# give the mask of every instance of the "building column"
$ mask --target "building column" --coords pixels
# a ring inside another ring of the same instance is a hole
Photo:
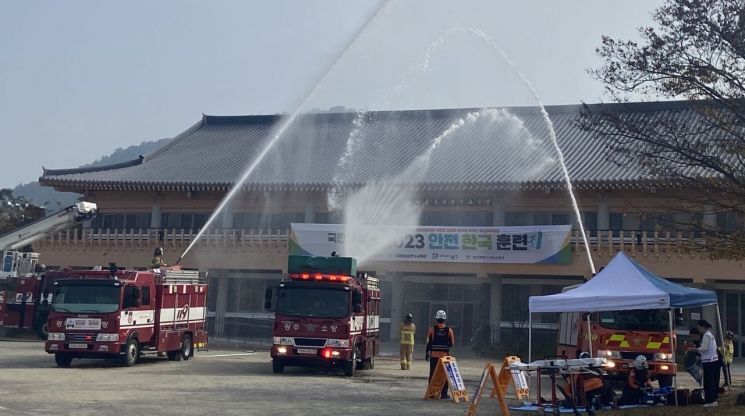
[[[151,225],[150,227],[154,229],[161,228],[161,210],[158,198],[156,198],[151,208]]]
[[[316,209],[314,201],[310,198],[307,198],[305,202],[304,209],[304,223],[315,223],[315,217]]]
[[[392,291],[390,324],[389,333],[391,341],[398,340],[399,336],[398,332],[399,326],[402,320],[402,315],[404,312],[404,287],[403,276],[396,273],[389,273],[388,276],[390,276],[392,284]]]
[[[492,343],[499,344],[501,340],[501,326],[502,316],[501,311],[502,289],[502,280],[501,276],[489,276],[490,284],[490,309],[489,314],[491,327],[494,329],[490,339]]]
[[[233,227],[234,210],[232,204],[228,202],[224,208],[222,214],[222,223],[221,228],[228,229],[232,229]]]
[[[609,206],[606,195],[601,195],[597,210],[597,226],[598,230],[610,230],[610,213]]]
[[[708,203],[704,208],[703,220],[703,224],[705,228],[716,229],[717,225],[717,215],[713,206]]]
[[[500,195],[494,196],[493,209],[493,226],[505,226],[505,210],[503,201]]]
[[[227,307],[228,293],[228,277],[220,277],[218,280],[218,289],[216,302],[215,319],[215,329],[216,335],[220,336],[224,335],[225,315]]]

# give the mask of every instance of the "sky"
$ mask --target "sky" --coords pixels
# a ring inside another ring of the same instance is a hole
[[[174,136],[200,120],[202,114],[227,115],[290,113],[342,106],[354,109],[409,109],[536,105],[533,96],[493,45],[497,44],[529,80],[544,104],[573,104],[604,100],[603,86],[586,72],[600,64],[595,52],[602,34],[624,39],[638,39],[636,28],[652,24],[651,14],[662,0],[520,0],[389,0],[328,0],[202,1],[182,0],[103,2],[98,0],[38,1],[0,1],[0,143],[4,149],[0,173],[0,189],[35,180],[45,168],[67,168],[89,163],[117,149],[150,140]]]

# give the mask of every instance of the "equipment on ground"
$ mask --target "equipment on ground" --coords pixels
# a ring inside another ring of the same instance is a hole
[[[110,358],[119,359],[125,367],[135,365],[142,354],[166,353],[169,359],[174,361],[187,360],[193,356],[195,349],[205,349],[207,344],[206,313],[207,285],[197,271],[186,271],[177,267],[161,268],[160,273],[153,271],[118,270],[113,263],[109,270],[85,271],[67,271],[55,279],[53,287],[53,299],[48,321],[49,332],[45,347],[47,353],[54,354],[57,366],[68,367],[74,358]]]
[[[273,345],[271,349],[272,365],[274,373],[282,373],[286,366],[311,366],[343,369],[345,376],[353,376],[356,370],[373,368],[375,357],[379,350],[379,319],[380,291],[377,278],[357,270],[356,259],[336,256],[324,257],[288,256],[288,276],[276,287],[276,299],[272,288],[268,288],[265,297],[265,309],[271,309],[275,298],[275,319],[273,333]]]

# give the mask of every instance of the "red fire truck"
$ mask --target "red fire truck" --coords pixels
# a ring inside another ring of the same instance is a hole
[[[348,257],[322,257],[290,256],[288,262],[288,279],[282,281],[277,288],[275,315],[271,353],[273,372],[282,373],[285,366],[312,366],[343,369],[345,376],[354,376],[356,369],[373,369],[375,356],[379,350],[379,315],[380,293],[377,279],[364,273],[357,273],[356,260]],[[266,308],[271,309],[272,291],[270,287],[266,295]]]
[[[54,281],[53,300],[49,317],[49,333],[45,348],[46,352],[54,355],[57,366],[68,367],[74,358],[119,358],[125,366],[134,366],[141,354],[165,352],[170,360],[187,360],[194,355],[194,349],[206,348],[207,341],[206,318],[207,285],[200,279],[197,271],[184,271],[177,268],[164,268],[159,271],[132,271],[118,270],[113,264],[108,271],[72,271]]]
[[[573,313],[562,313],[559,320],[558,355],[576,358],[583,351],[589,352],[591,346],[592,355],[608,359],[607,371],[610,377],[619,380],[625,377],[633,366],[634,359],[639,355],[644,355],[647,359],[651,376],[659,382],[660,386],[670,386],[677,367],[673,361],[672,344],[669,335],[669,318],[667,310],[638,310],[612,311],[590,314],[590,321],[588,329],[587,314]]]
[[[53,272],[44,273],[38,262],[40,254],[18,250],[29,248],[31,244],[52,233],[78,226],[94,217],[97,212],[96,204],[88,202],[78,202],[54,214],[20,228],[0,237],[0,329],[9,329],[33,330],[45,340],[47,330],[46,326],[51,299],[50,288],[54,280],[60,274]]]

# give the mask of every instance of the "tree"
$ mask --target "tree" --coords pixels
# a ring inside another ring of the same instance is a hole
[[[676,194],[684,203],[679,207],[699,214],[732,213],[741,218],[745,215],[745,0],[668,0],[652,14],[657,27],[640,27],[641,42],[619,40],[604,36],[597,52],[603,62],[600,67],[590,70],[591,75],[603,82],[607,92],[616,105],[585,106],[579,121],[580,127],[604,138],[608,144],[610,157],[620,165],[642,168],[651,181],[671,189],[685,190]],[[713,227],[693,222],[690,226],[703,229],[716,239],[714,256],[737,258],[745,257],[745,236],[741,231],[730,235],[716,234]],[[676,109],[664,112],[634,111],[635,106],[626,103],[635,95],[648,100],[687,100]]]
[[[32,204],[24,198],[18,198],[14,196],[12,189],[0,189],[0,235],[5,234],[25,224],[29,223],[38,219],[43,218],[45,209]]]

